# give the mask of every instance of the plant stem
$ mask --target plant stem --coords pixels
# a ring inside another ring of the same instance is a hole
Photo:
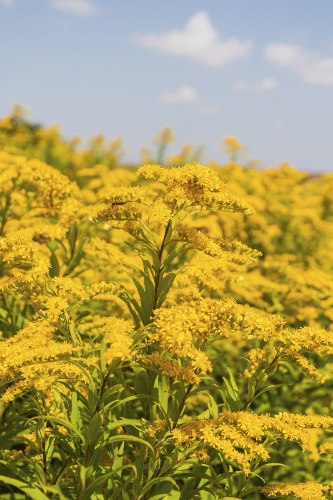
[[[165,248],[165,244],[169,231],[171,227],[171,221],[170,219],[166,227],[162,242],[160,247],[158,251],[159,267],[156,272],[155,277],[155,285],[154,302],[152,308],[152,313],[157,308],[158,296],[158,289],[160,282],[161,279],[162,265],[163,252]]]
[[[183,410],[185,406],[186,402],[186,400],[194,385],[193,383],[189,385],[180,404],[179,409],[178,415],[176,419],[173,424],[173,429],[175,429],[180,418]]]

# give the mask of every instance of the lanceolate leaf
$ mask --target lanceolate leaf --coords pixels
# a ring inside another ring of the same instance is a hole
[[[22,481],[9,477],[1,475],[0,476],[0,482],[2,482],[7,485],[12,486],[20,490],[27,495],[29,499],[36,500],[49,500],[49,497],[44,494],[41,490]]]

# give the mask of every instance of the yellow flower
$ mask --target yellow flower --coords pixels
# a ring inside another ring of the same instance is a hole
[[[287,483],[278,485],[274,485],[261,488],[261,492],[269,497],[282,496],[287,496],[292,495],[296,498],[300,500],[324,500],[327,498],[323,493],[328,490],[329,487],[318,483],[314,481],[308,481],[303,483]]]
[[[6,402],[10,401],[19,395],[34,387],[38,390],[44,392],[50,389],[55,382],[70,379],[78,380],[82,378],[82,373],[76,365],[70,362],[70,356],[74,351],[73,347],[70,343],[56,341],[54,335],[55,328],[45,321],[34,322],[29,324],[8,340],[0,342],[0,380],[4,383],[10,384],[1,397],[2,401]]]

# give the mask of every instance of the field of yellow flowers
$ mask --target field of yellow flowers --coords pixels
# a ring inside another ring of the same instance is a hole
[[[55,127],[47,128],[29,123],[18,108],[0,123],[0,499],[159,500],[296,498],[306,500],[333,499],[333,417],[333,174],[314,175],[297,171],[287,164],[264,170],[236,163],[241,146],[235,138],[224,140],[231,159],[226,165],[197,163],[200,151],[188,145],[176,156],[168,158],[165,151],[173,135],[167,128],[156,138],[155,150],[142,150],[145,161],[141,167],[120,167],[122,141],[108,141],[96,136],[86,149],[78,149],[78,140],[66,141]]]

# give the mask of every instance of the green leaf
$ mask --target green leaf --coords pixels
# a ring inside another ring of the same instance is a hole
[[[62,418],[56,417],[49,415],[45,415],[47,416],[39,416],[33,417],[29,420],[38,420],[40,419],[47,420],[54,423],[67,428],[77,435],[83,443],[84,442],[85,442],[84,436],[82,434],[76,427],[67,420]]]
[[[152,308],[154,303],[155,297],[155,285],[150,279],[148,275],[146,274],[144,277],[145,290],[147,298],[149,302],[149,306],[151,310]]]
[[[115,443],[125,441],[138,443],[143,445],[149,448],[154,453],[154,449],[151,445],[151,444],[144,440],[140,438],[134,436],[126,435],[119,435],[117,436],[113,436],[108,439],[108,444]]]
[[[141,306],[139,312],[141,318],[144,324],[145,324],[149,321],[152,308],[152,304],[149,296],[149,292],[143,288],[143,287],[137,279],[133,277],[132,279],[139,294],[141,301]]]
[[[215,482],[213,478],[207,474],[193,471],[189,472],[181,472],[183,471],[177,472],[177,469],[174,473],[175,476],[185,478],[189,478],[193,477],[202,479],[206,479],[210,481],[211,483]],[[222,473],[218,475],[219,479],[223,479],[230,478],[236,475],[234,472],[230,472],[226,473]]]
[[[52,435],[47,439],[46,444],[46,460],[49,464],[53,456],[55,448],[56,436],[54,435]]]
[[[66,276],[70,274],[78,265],[82,259],[83,255],[84,255],[83,248],[85,244],[85,240],[83,240],[81,241],[76,254],[75,257],[72,258],[68,264],[66,271],[64,274],[64,276]]]
[[[141,309],[139,305],[136,300],[133,298],[131,299],[122,299],[125,303],[127,306],[129,310],[135,325],[136,329],[140,328],[141,325],[139,317],[142,321],[141,314]],[[135,309],[138,313],[138,314],[133,310]],[[133,308],[132,306],[134,306],[134,309]]]
[[[230,369],[227,366],[226,370],[227,369],[229,375],[230,381],[230,383],[232,387],[236,394],[240,393],[239,392],[239,390],[233,375]]]
[[[149,275],[151,273],[153,276],[153,267],[151,263],[145,254],[141,252],[138,252],[143,264],[145,273]]]
[[[179,454],[177,450],[175,450],[169,454],[165,459],[162,466],[159,471],[159,475],[161,476],[165,474],[175,467],[179,459]]]
[[[160,261],[158,253],[155,248],[147,247],[146,248],[146,249],[150,254],[152,258],[153,263],[152,268],[153,273],[156,275],[160,267]]]
[[[49,272],[50,277],[54,277],[59,276],[60,270],[60,268],[58,260],[54,252],[52,251],[50,259],[50,262],[51,266]]]
[[[238,399],[238,391],[235,391],[230,382],[224,377],[223,376],[223,380],[227,389],[228,394],[233,401],[236,402]]]
[[[113,403],[117,402],[122,401],[121,396],[121,394],[123,390],[123,388],[121,384],[117,384],[117,385],[105,390],[101,396],[99,400],[100,405],[104,404],[103,405],[103,407],[106,408],[106,405],[110,405]]]
[[[89,423],[87,431],[87,442],[92,445],[96,444],[98,441],[101,434],[102,419],[99,413],[95,413]]]
[[[167,376],[162,375],[155,379],[157,380],[158,386],[158,399],[161,407],[164,411],[166,415],[168,411],[169,392],[170,392],[169,380]]]
[[[76,240],[77,242],[78,229],[77,224],[72,224],[69,229],[67,236],[67,239],[69,243],[71,256],[72,255],[73,255],[75,250]]]
[[[100,477],[95,480],[84,492],[82,496],[82,500],[91,500],[91,495],[104,483],[111,478],[116,475],[121,471],[128,469],[134,470],[135,473],[135,466],[131,465],[124,465],[126,466],[119,467],[115,469],[108,473],[104,474]]]
[[[120,428],[118,427],[130,426],[134,427],[140,430],[142,427],[142,421],[138,419],[128,419],[125,418],[118,420],[115,422],[110,423],[107,427],[107,431],[110,432],[115,429]]]
[[[110,409],[114,410],[116,408],[120,406],[120,407],[127,403],[127,402],[144,399],[154,399],[150,396],[145,394],[137,394],[139,395],[134,395],[126,397],[127,398],[116,400],[118,401],[113,401],[110,403],[106,405],[104,405],[104,410]],[[100,400],[103,401],[103,398]]]
[[[85,467],[87,466],[81,465],[80,466],[79,474],[82,487],[82,490],[84,490],[86,485],[87,479],[88,481],[93,472],[93,467],[91,466]]]
[[[46,492],[49,492],[54,494],[58,496],[55,497],[60,500],[68,500],[68,497],[62,494],[62,493],[59,487],[58,486],[50,485],[46,485],[44,486],[43,486]]]
[[[168,268],[171,264],[174,259],[178,256],[182,255],[184,253],[188,250],[187,246],[185,247],[179,248],[177,247],[172,251],[164,261],[164,264],[165,268]]]
[[[149,497],[149,500],[164,500],[167,498],[169,499],[167,500],[179,500],[180,498],[180,493],[178,492],[174,493],[174,491],[167,493],[167,497],[166,497],[166,493],[160,493]]]
[[[158,296],[157,307],[160,307],[165,299],[170,289],[171,288],[176,277],[176,273],[172,272],[164,276],[160,283],[158,287],[158,292],[157,290]]]
[[[29,497],[34,500],[49,500],[49,499],[42,491],[35,487],[31,486],[28,484],[22,481],[12,478],[6,476],[0,475],[0,481],[7,485],[9,485],[17,488],[23,492]]]
[[[282,467],[289,468],[289,466],[283,463],[279,463],[271,462],[272,463],[267,463],[259,466],[256,470],[262,471],[262,470],[271,468],[272,467]]]
[[[279,387],[285,387],[283,386],[293,385],[291,384],[286,384],[280,383],[282,384],[272,384],[267,386],[255,393],[255,398],[257,398],[266,392],[270,391],[271,390],[275,389]]]
[[[0,308],[0,316],[5,319],[8,317],[8,311],[5,309],[1,307]]]
[[[118,449],[115,453],[113,462],[112,467],[113,471],[120,470],[122,470],[123,463],[124,457],[124,448],[125,444],[126,443],[122,442]]]
[[[142,490],[140,496],[139,494],[138,500],[141,500],[144,496],[154,485],[159,484],[163,482],[168,482],[170,483],[178,489],[178,486],[176,482],[173,478],[169,477],[157,477],[148,482]]]

